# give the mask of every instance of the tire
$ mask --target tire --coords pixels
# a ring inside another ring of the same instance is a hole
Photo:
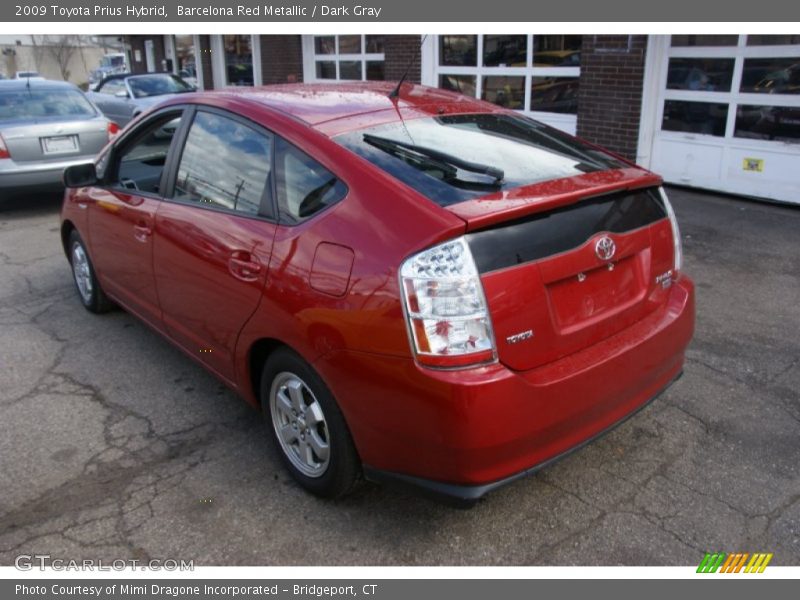
[[[68,256],[79,298],[84,307],[90,312],[98,314],[107,312],[115,306],[102,290],[98,281],[87,249],[77,230],[73,229],[70,234],[68,245]]]
[[[304,488],[315,495],[326,498],[342,497],[353,490],[361,477],[361,464],[344,418],[333,396],[317,373],[295,353],[286,348],[280,348],[270,355],[263,368],[260,394],[263,415],[276,450],[281,460],[294,479]]]

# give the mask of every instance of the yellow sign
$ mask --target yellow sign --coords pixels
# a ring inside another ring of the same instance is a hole
[[[742,167],[744,171],[759,172],[763,172],[764,166],[764,160],[756,158],[744,158],[743,161],[743,167]]]

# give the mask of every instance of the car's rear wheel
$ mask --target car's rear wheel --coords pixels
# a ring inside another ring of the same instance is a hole
[[[333,498],[343,496],[352,490],[360,477],[360,462],[344,418],[332,395],[319,376],[309,365],[293,352],[285,348],[275,351],[267,360],[262,374],[261,387],[262,411],[271,431],[271,435],[282,461],[295,480],[307,490],[322,497]]]
[[[77,231],[73,230],[70,234],[69,241],[69,258],[75,283],[80,300],[86,309],[94,313],[101,313],[106,312],[112,308],[113,304],[100,287],[92,263],[85,245]]]

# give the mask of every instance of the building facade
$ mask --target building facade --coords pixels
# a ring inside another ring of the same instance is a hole
[[[408,81],[454,90],[525,113],[541,121],[605,147],[663,175],[667,181],[677,184],[800,204],[800,52],[800,35],[456,35],[224,35],[128,36],[133,72],[173,71],[205,89],[290,82],[326,82],[356,80],[398,80],[405,74]]]

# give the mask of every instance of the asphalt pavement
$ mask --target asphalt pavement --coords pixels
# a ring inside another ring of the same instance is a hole
[[[697,565],[706,551],[773,552],[773,565],[800,564],[800,208],[784,207],[680,189],[670,190],[683,231],[686,270],[697,283],[697,331],[687,357],[684,377],[660,398],[605,437],[541,472],[495,492],[470,510],[458,510],[413,495],[366,484],[353,496],[332,503],[310,496],[293,483],[270,450],[260,414],[132,316],[120,311],[96,317],[80,306],[59,241],[58,198],[24,198],[0,205],[0,565],[11,565],[19,554],[46,554],[66,560],[165,559],[194,560],[197,565]]]

